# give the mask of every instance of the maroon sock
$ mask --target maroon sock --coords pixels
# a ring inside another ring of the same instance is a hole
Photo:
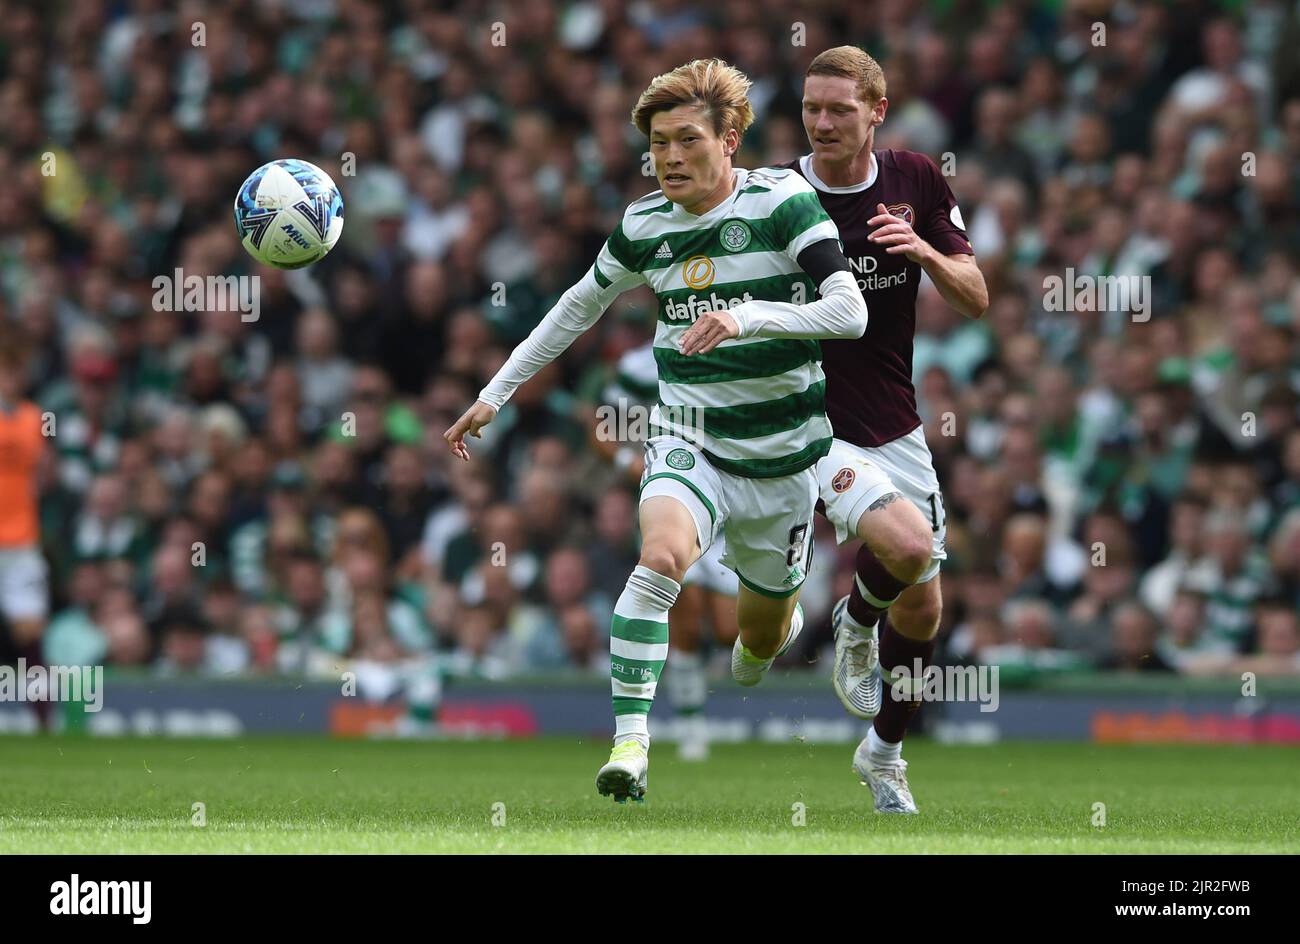
[[[861,625],[868,628],[875,625],[886,608],[910,585],[893,577],[866,545],[862,543],[857,551],[856,562],[856,577],[849,598],[847,608],[850,616]],[[877,601],[886,602],[886,607],[879,607],[861,594],[863,585]]]
[[[921,701],[895,700],[889,682],[890,677],[896,667],[904,667],[910,677],[916,678],[917,659],[923,672],[930,664],[936,644],[933,638],[924,642],[916,641],[902,635],[885,618],[880,631],[880,666],[885,679],[881,708],[874,721],[874,728],[878,737],[887,742],[896,743],[902,740],[912,717],[921,705]]]

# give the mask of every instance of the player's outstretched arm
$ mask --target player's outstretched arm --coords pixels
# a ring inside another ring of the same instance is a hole
[[[595,323],[618,294],[635,284],[630,280],[601,286],[596,275],[597,267],[593,266],[578,283],[566,291],[525,340],[516,347],[506,362],[479,395],[475,404],[443,434],[454,456],[465,460],[469,458],[465,435],[480,437],[480,430],[489,423],[515,390],[567,349],[573,341]]]

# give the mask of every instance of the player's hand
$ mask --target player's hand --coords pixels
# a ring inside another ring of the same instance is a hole
[[[464,440],[467,434],[481,439],[481,429],[495,418],[497,410],[491,406],[480,401],[476,401],[443,435],[453,454],[462,460],[469,461],[469,452]]]
[[[682,334],[680,341],[680,352],[686,356],[712,351],[722,340],[739,337],[739,327],[734,317],[727,311],[709,311],[700,315],[694,324]]]
[[[867,221],[868,225],[881,227],[869,235],[870,241],[886,246],[886,253],[891,254],[904,253],[912,262],[924,262],[928,254],[933,252],[932,247],[915,232],[911,224],[889,212],[882,202],[877,205],[878,214]]]

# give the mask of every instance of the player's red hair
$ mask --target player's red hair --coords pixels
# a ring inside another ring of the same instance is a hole
[[[874,58],[857,46],[845,45],[825,50],[814,58],[806,70],[805,77],[816,75],[850,78],[855,81],[859,98],[873,106],[886,95],[886,82],[882,68]]]

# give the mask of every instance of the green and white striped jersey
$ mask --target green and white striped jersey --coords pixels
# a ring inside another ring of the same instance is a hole
[[[678,352],[679,339],[701,313],[755,301],[805,304],[815,299],[817,287],[796,261],[805,248],[826,239],[838,239],[838,231],[805,178],[791,170],[767,168],[753,171],[737,169],[734,191],[722,204],[697,217],[656,192],[633,203],[599,254],[592,272],[601,290],[624,291],[644,282],[656,293],[658,317],[653,352],[658,371],[658,405],[652,415],[652,431],[676,435],[695,443],[718,469],[748,478],[790,475],[809,467],[828,452],[833,434],[825,412],[820,345],[813,339],[734,338],[723,341],[710,353],[685,356]]]

